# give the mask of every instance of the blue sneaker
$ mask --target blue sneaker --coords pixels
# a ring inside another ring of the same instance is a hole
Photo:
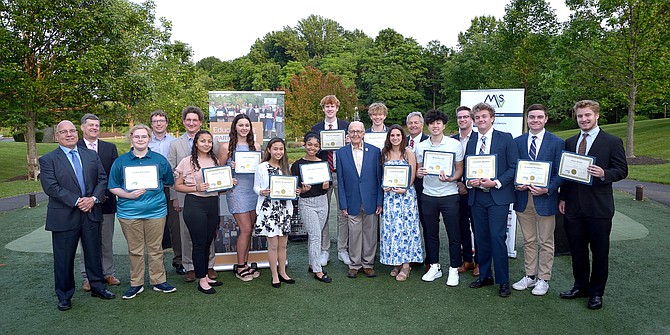
[[[133,298],[138,294],[144,291],[143,286],[130,286],[130,288],[123,294],[122,299],[131,299]]]
[[[158,284],[153,286],[153,290],[156,291],[166,293],[176,292],[176,288],[166,282],[162,282],[164,283]]]

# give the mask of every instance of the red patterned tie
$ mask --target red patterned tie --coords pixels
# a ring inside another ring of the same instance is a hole
[[[412,149],[414,149],[414,143],[415,143],[413,138],[410,139],[410,144],[409,144]]]
[[[327,152],[327,158],[329,167],[331,172],[335,171],[335,168],[333,164],[333,151],[331,150]],[[328,125],[328,130],[332,130],[333,129],[333,125],[331,124]]]

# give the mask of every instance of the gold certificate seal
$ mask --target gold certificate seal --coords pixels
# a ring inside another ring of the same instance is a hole
[[[249,169],[250,168],[250,164],[246,164],[245,167],[245,168]]]
[[[477,172],[478,174],[482,174],[483,173],[483,169],[478,169]]]
[[[217,185],[219,186],[223,184],[222,183],[221,181],[217,181]]]
[[[577,172],[576,169],[573,169],[569,172],[573,175],[576,175]]]
[[[334,142],[330,142],[330,146],[335,146],[335,142],[333,141]]]
[[[530,180],[533,181],[535,180],[535,176],[530,176]]]
[[[398,183],[398,179],[394,179],[393,182],[393,183],[397,185]]]
[[[437,167],[436,165],[434,169],[439,171],[440,170],[440,166],[438,164]]]
[[[280,192],[281,194],[285,194],[286,192],[285,188],[284,190],[283,188]]]

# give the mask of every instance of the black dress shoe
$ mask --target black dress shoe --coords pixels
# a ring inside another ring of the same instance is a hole
[[[216,293],[216,290],[212,287],[208,288],[210,289],[205,289],[201,287],[199,282],[198,281],[197,288],[198,290],[203,293],[208,294],[212,294]]]
[[[72,308],[71,302],[69,299],[60,300],[57,306],[60,311],[64,311],[68,310]]]
[[[494,281],[492,277],[488,277],[488,278],[481,279],[481,278],[469,284],[469,287],[472,288],[480,288],[485,286],[489,286],[494,284]]]
[[[314,278],[319,281],[326,283],[330,283],[332,282],[332,278],[328,277],[326,273],[324,271],[323,274],[321,277],[316,276],[318,275],[316,274],[314,274]]]
[[[175,270],[178,275],[185,275],[186,273],[186,271],[182,264],[178,264],[180,265],[175,266]]]
[[[295,280],[291,278],[284,278],[283,276],[279,275],[278,275],[280,283],[281,282],[283,282],[289,284],[294,284],[295,282]]]
[[[581,289],[573,288],[571,289],[560,293],[560,298],[565,299],[573,299],[581,297],[588,297],[589,293],[585,290]]]
[[[508,297],[511,295],[511,291],[509,285],[509,283],[504,283],[506,284],[500,284],[499,292],[499,296],[504,297]]]
[[[218,281],[214,281],[212,282],[208,282],[209,285],[213,287],[215,287],[222,286],[223,284],[222,282]]]
[[[96,290],[92,289],[91,292],[91,296],[93,297],[97,297],[103,299],[114,299],[115,297],[115,295],[110,291],[106,289],[101,290]]]
[[[587,307],[590,309],[598,309],[602,308],[602,297],[600,296],[591,296],[588,300]]]
[[[273,288],[280,288],[281,286],[281,281],[276,283],[272,282],[271,284]]]

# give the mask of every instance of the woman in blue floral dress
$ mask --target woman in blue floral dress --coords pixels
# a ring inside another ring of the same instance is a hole
[[[407,165],[411,167],[410,185],[409,189],[397,188],[384,188],[383,212],[381,216],[380,236],[380,263],[394,266],[391,275],[395,277],[397,281],[404,281],[410,276],[410,262],[423,262],[423,253],[420,232],[420,225],[417,202],[417,195],[413,185],[416,171],[416,158],[411,149],[407,147],[407,141],[403,129],[398,125],[392,125],[389,131],[382,152],[382,164],[397,165]]]

